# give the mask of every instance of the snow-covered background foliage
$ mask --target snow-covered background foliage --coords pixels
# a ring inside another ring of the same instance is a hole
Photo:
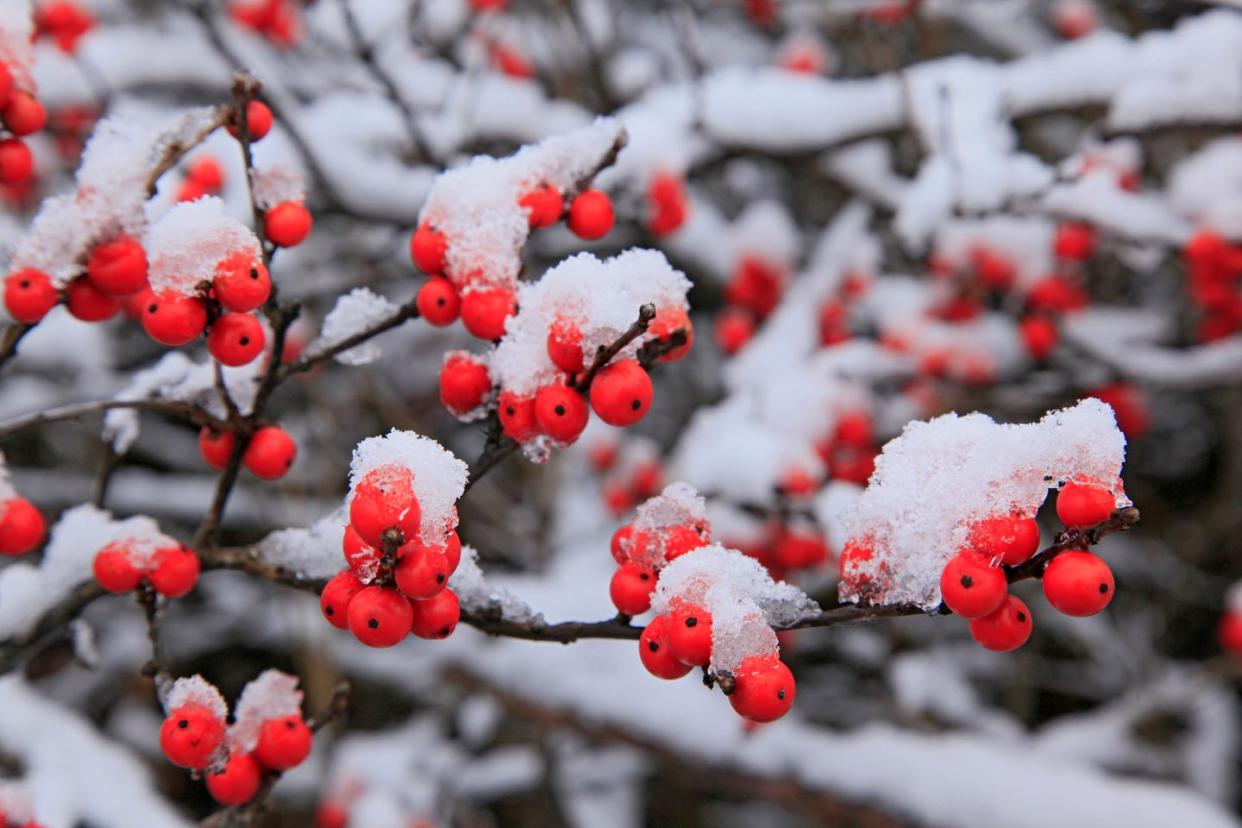
[[[1215,0],[173,0],[0,0],[0,63],[47,108],[47,126],[27,137],[34,175],[0,187],[0,267],[38,267],[68,291],[93,246],[121,231],[145,243],[153,286],[193,294],[229,255],[267,256],[276,296],[257,325],[282,358],[221,369],[201,339],[171,353],[125,314],[91,325],[58,306],[31,328],[5,318],[0,340],[0,505],[19,494],[41,510],[50,532],[36,553],[0,565],[0,827],[179,828],[183,826],[637,826],[1222,827],[1240,825],[1238,668],[1217,623],[1242,613],[1226,596],[1242,560],[1242,3]],[[1141,524],[1094,547],[1116,574],[1116,600],[1088,619],[1054,613],[1034,581],[1012,585],[1036,619],[1030,642],[1005,655],[976,647],[962,619],[938,616],[939,573],[976,520],[1002,509],[1037,514],[1045,547],[1061,529],[1048,488],[1085,474],[1142,512]],[[427,544],[455,528],[464,546],[449,585],[464,615],[453,636],[373,650],[326,624],[313,591],[344,567],[340,534],[361,477],[395,465],[412,473]],[[718,610],[712,668],[779,651],[799,682],[793,712],[768,726],[747,725],[699,675],[664,683],[646,673],[608,592],[619,562],[664,565],[667,548],[608,554],[617,527],[655,528],[674,506],[719,544],[670,564],[655,603],[663,611],[692,593]],[[270,715],[326,710],[341,680],[352,687],[343,711],[316,733],[311,758],[261,793],[267,811],[225,811],[159,751],[168,677],[205,676],[233,710],[243,687],[271,667],[298,678]],[[578,440],[502,438],[496,410],[555,381],[544,331],[576,313],[589,362],[650,304],[656,320],[618,349],[628,359],[664,344],[688,311],[694,342],[682,359],[653,362],[651,412],[624,430],[593,417]],[[417,318],[410,235],[424,220],[451,234],[445,274],[463,300],[486,288],[516,291],[519,311],[499,346]],[[177,600],[100,595],[90,569],[97,549],[132,539],[193,545],[205,567],[193,593]],[[297,442],[296,462],[274,482],[209,468],[196,445],[201,427],[278,424]],[[591,187],[610,196],[617,225],[588,242],[562,224],[534,230],[515,200],[542,183],[570,198]],[[276,123],[245,152],[227,129],[241,68],[256,78]],[[315,221],[307,241],[274,254],[251,232],[265,209],[303,198]],[[454,416],[441,402],[441,365],[465,351],[498,383]],[[861,624],[803,622],[856,610],[840,600],[908,605],[910,612]],[[863,537],[876,548],[837,592],[840,555]],[[581,641],[537,640],[564,622],[588,622]]]

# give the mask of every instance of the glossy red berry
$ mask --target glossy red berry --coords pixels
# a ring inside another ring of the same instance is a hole
[[[0,101],[6,100],[12,91],[14,86],[12,73],[6,64],[0,63]]]
[[[674,680],[685,676],[692,668],[675,657],[667,643],[667,619],[663,616],[657,616],[645,628],[640,637],[638,645],[641,663],[652,675],[665,680]]]
[[[351,570],[343,570],[328,581],[320,595],[321,611],[328,622],[339,629],[349,628],[348,615],[348,608],[352,599],[365,588]]]
[[[37,323],[58,303],[59,297],[56,289],[48,275],[32,268],[24,268],[9,275],[5,280],[4,297],[5,307],[14,320],[28,325]]]
[[[692,666],[707,666],[710,662],[712,650],[712,615],[708,610],[695,604],[684,602],[676,605],[666,617],[665,629],[667,645],[674,656],[683,663]]]
[[[1116,504],[1114,495],[1107,488],[1079,483],[1071,482],[1064,485],[1058,493],[1056,501],[1056,509],[1058,517],[1067,528],[1074,529],[1092,527],[1107,520],[1111,516]]]
[[[535,396],[534,414],[539,429],[553,439],[565,445],[575,442],[586,427],[589,417],[589,405],[580,393],[564,385],[550,385],[540,389]]]
[[[693,345],[694,337],[693,326],[685,310],[675,307],[667,307],[659,310],[649,325],[648,332],[662,343],[671,343],[674,336],[680,334],[684,338],[682,344],[673,347],[656,360],[665,363],[679,360],[687,354]]]
[[[93,573],[96,580],[103,589],[113,594],[125,594],[137,588],[143,573],[134,563],[126,546],[119,542],[113,542],[97,552],[93,561]]]
[[[805,569],[821,564],[827,560],[829,552],[827,545],[821,537],[803,532],[788,531],[783,533],[777,541],[773,550],[773,556],[778,566],[787,569]]]
[[[11,132],[18,137],[29,135],[39,131],[45,126],[47,119],[46,110],[40,101],[28,93],[14,90],[9,96],[0,113],[0,117]]]
[[[656,574],[651,570],[636,563],[626,562],[612,576],[609,589],[611,599],[620,613],[632,616],[642,614],[651,608],[651,596],[657,582]]]
[[[269,425],[260,428],[252,436],[243,456],[243,464],[256,476],[265,480],[275,480],[285,475],[296,459],[297,447],[293,439],[281,428]]]
[[[350,630],[359,641],[369,646],[379,648],[395,646],[410,632],[413,614],[409,601],[396,590],[379,586],[367,586],[353,596],[348,605],[347,617]]]
[[[383,561],[383,554],[380,550],[364,541],[352,524],[347,524],[344,529],[342,541],[342,546],[345,559],[351,570],[360,577],[370,580],[374,577]]]
[[[384,547],[385,533],[391,529],[399,530],[402,544],[418,538],[422,510],[415,493],[413,476],[409,469],[396,464],[388,464],[369,470],[355,486],[349,509],[351,525],[365,542],[376,548]]]
[[[432,228],[427,222],[422,222],[411,237],[410,247],[411,257],[414,264],[419,270],[426,274],[431,275],[443,274],[446,268],[447,238],[443,233]]]
[[[271,291],[270,275],[264,264],[248,252],[240,250],[217,263],[213,279],[213,286],[216,297],[227,310],[238,312],[248,312],[261,307],[269,298]]]
[[[99,289],[95,284],[86,277],[78,277],[67,284],[65,290],[65,304],[71,315],[83,321],[96,322],[107,320],[116,314],[120,309],[120,302],[116,297]]]
[[[1018,324],[1024,347],[1032,359],[1041,361],[1047,358],[1055,348],[1060,338],[1059,331],[1055,323],[1045,315],[1033,315],[1025,318]]]
[[[261,768],[252,755],[235,749],[230,755],[228,761],[223,770],[218,773],[210,773],[205,776],[206,785],[210,794],[217,803],[227,806],[241,805],[250,801],[258,791],[262,776]]]
[[[574,199],[570,205],[568,223],[570,230],[584,240],[595,240],[607,235],[614,225],[615,219],[612,203],[608,195],[598,190],[586,190]]]
[[[456,290],[448,279],[440,276],[434,276],[423,283],[416,296],[416,303],[421,317],[431,325],[441,327],[450,325],[459,317],[461,302]]]
[[[520,396],[511,392],[505,391],[500,394],[498,402],[498,416],[504,434],[519,442],[525,442],[539,435],[539,428],[535,414],[535,398],[531,396]]]
[[[169,598],[179,598],[189,593],[195,585],[200,573],[200,562],[196,552],[182,545],[158,549],[154,555],[146,577],[152,588],[158,593]]]
[[[986,649],[999,652],[1009,652],[1022,646],[1028,639],[1032,630],[1032,620],[1029,609],[1023,601],[1016,596],[1008,595],[1001,606],[988,615],[971,620],[969,626],[973,639]]]
[[[173,290],[167,290],[153,296],[143,312],[142,323],[145,330],[157,342],[172,347],[184,345],[192,341],[202,333],[206,325],[207,316],[205,303],[199,297],[183,294]]]
[[[200,430],[198,438],[198,445],[201,455],[207,464],[218,471],[224,469],[231,455],[235,441],[234,433],[230,431],[215,432],[210,425],[204,425]]]
[[[1008,592],[1007,578],[1002,568],[990,566],[987,560],[971,552],[962,552],[950,560],[943,570],[940,582],[943,602],[954,612],[968,619],[978,618],[993,612],[1002,604]]]
[[[313,221],[311,213],[301,202],[291,200],[281,202],[268,209],[264,215],[264,232],[268,240],[280,247],[289,248],[301,244],[311,232]]]
[[[764,656],[753,656],[743,659],[734,672],[735,688],[728,698],[735,712],[750,721],[762,723],[771,722],[785,715],[793,705],[796,695],[796,682],[790,670],[776,655]]]
[[[612,536],[610,543],[610,551],[615,561],[620,564],[625,564],[629,559],[628,550],[629,544],[635,528],[630,524],[625,524],[616,530]]]
[[[13,497],[0,502],[0,554],[11,556],[21,555],[35,548],[43,539],[46,527],[45,521],[41,513],[29,500],[19,497]]]
[[[407,597],[420,600],[431,598],[446,588],[451,571],[448,559],[444,552],[434,547],[427,547],[415,542],[402,548],[407,551],[401,557],[394,571],[394,580],[398,589]]]
[[[551,226],[559,221],[564,208],[564,201],[562,195],[558,189],[549,184],[538,187],[520,198],[519,205],[528,212],[530,228],[534,229]]]
[[[449,354],[441,368],[439,378],[441,403],[451,412],[458,415],[464,415],[478,408],[482,405],[491,389],[491,381],[485,363],[463,352]]]
[[[461,613],[459,601],[452,589],[444,589],[433,597],[423,600],[413,600],[409,602],[413,611],[411,630],[412,634],[422,639],[443,639],[451,635],[459,622]]]
[[[28,146],[22,141],[16,138],[0,139],[0,184],[11,185],[21,185],[31,180],[34,174],[34,156]]]
[[[499,289],[473,290],[464,294],[461,300],[460,313],[463,324],[471,334],[481,339],[490,340],[500,339],[504,335],[507,319],[516,312],[516,300],[512,291]]]
[[[263,767],[276,771],[286,771],[301,764],[310,754],[313,738],[312,732],[299,713],[265,721],[260,730],[254,753],[255,757]]]
[[[703,525],[678,525],[667,528],[663,533],[664,556],[666,561],[670,562],[689,552],[710,544],[711,540],[710,531]]]
[[[247,125],[250,141],[258,141],[262,139],[269,133],[273,123],[273,114],[268,106],[261,101],[253,100],[247,104]],[[236,126],[230,125],[227,130],[236,138],[240,138],[240,129]]]
[[[87,263],[87,277],[100,290],[116,296],[130,295],[147,287],[148,263],[144,249],[138,241],[126,236],[120,236],[112,241],[95,246]]]
[[[264,329],[258,319],[247,313],[230,312],[222,315],[214,321],[208,336],[208,350],[215,359],[225,366],[240,366],[250,363],[263,351],[266,341]]]
[[[592,409],[607,424],[620,427],[632,425],[642,419],[650,407],[653,396],[653,385],[648,374],[635,359],[621,359],[606,366],[596,374],[590,388],[589,396]]]
[[[981,521],[970,528],[969,541],[972,549],[985,559],[993,560],[998,559],[1006,565],[1013,566],[1025,562],[1039,549],[1039,529],[1035,519],[1014,515],[992,517]]]
[[[211,764],[223,744],[225,736],[225,722],[201,704],[189,703],[171,711],[163,723],[160,732],[160,746],[166,757],[177,766],[193,770],[204,770]]]
[[[573,374],[585,370],[585,359],[582,344],[583,335],[578,325],[571,321],[563,318],[558,318],[550,325],[546,345],[548,355],[553,364],[561,370]]]
[[[1045,570],[1043,578],[1043,589],[1045,597],[1052,606],[1062,613],[1073,616],[1089,616],[1103,610],[1111,601],[1115,586],[1113,575],[1109,567],[1098,557],[1086,551],[1069,551],[1059,555],[1051,561]]]
[[[450,573],[455,572],[460,564],[461,556],[461,543],[460,538],[455,530],[449,532],[444,544],[443,550],[449,565]]]

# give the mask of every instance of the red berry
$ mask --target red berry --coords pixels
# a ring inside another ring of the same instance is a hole
[[[940,582],[943,602],[954,612],[968,619],[978,618],[989,614],[999,607],[1008,593],[1007,579],[1002,568],[990,566],[987,560],[969,552],[962,552],[950,560],[943,570]]]
[[[593,240],[602,238],[612,229],[615,220],[612,203],[608,195],[598,190],[586,190],[574,199],[570,206],[568,224],[571,231],[582,239]]]
[[[119,296],[133,294],[147,286],[148,263],[143,246],[135,239],[125,236],[120,236],[112,241],[94,246],[87,267],[87,276],[96,287],[108,293]]]
[[[99,289],[92,281],[85,277],[78,277],[68,283],[65,289],[65,303],[69,311],[74,317],[87,322],[95,322],[107,320],[116,314],[120,309],[120,302],[116,297]]]
[[[611,553],[614,559],[620,564],[624,564],[630,559],[627,552],[634,529],[631,524],[625,524],[616,530],[611,538],[610,547]]]
[[[707,666],[710,662],[712,650],[712,614],[701,606],[689,603],[678,603],[666,617],[665,632],[667,644],[673,655],[683,663],[692,666]]]
[[[260,766],[252,755],[239,751],[234,751],[230,756],[223,770],[218,773],[210,773],[205,776],[206,785],[210,794],[217,803],[227,806],[241,805],[250,801],[258,791],[262,775]]]
[[[155,591],[169,598],[179,598],[189,593],[196,583],[200,573],[200,562],[196,553],[183,545],[158,549],[153,556],[150,569],[147,574],[147,579]]]
[[[1079,483],[1071,482],[1064,485],[1058,493],[1056,501],[1056,509],[1058,517],[1067,528],[1076,529],[1091,527],[1108,520],[1116,505],[1115,496],[1105,488]]]
[[[970,528],[969,542],[973,550],[985,559],[999,559],[1006,565],[1013,566],[1025,562],[1037,551],[1039,543],[1039,528],[1035,520],[1017,515],[1010,515],[983,519]]]
[[[357,639],[368,646],[380,648],[393,646],[398,643],[410,632],[413,614],[409,601],[396,590],[379,586],[368,586],[361,590],[349,601],[347,615],[349,629]]]
[[[784,532],[777,541],[773,553],[773,557],[779,567],[786,569],[806,569],[822,563],[827,560],[829,553],[827,545],[822,538],[813,535],[796,532]]]
[[[46,110],[38,100],[25,92],[14,91],[9,96],[0,113],[0,117],[13,134],[20,137],[37,132],[43,128],[47,120]]]
[[[225,366],[238,366],[248,364],[262,353],[266,342],[264,329],[258,319],[247,313],[230,312],[222,315],[214,322],[208,336],[208,350],[215,359]]]
[[[1009,595],[1001,606],[988,615],[970,621],[969,627],[973,639],[986,649],[999,652],[1009,652],[1022,646],[1029,638],[1032,628],[1032,621],[1029,609],[1023,601],[1015,596]]]
[[[460,538],[455,530],[448,533],[443,549],[449,564],[449,570],[451,574],[457,570],[461,557],[461,543]]]
[[[683,343],[673,348],[659,357],[657,361],[666,363],[676,361],[684,357],[693,345],[694,335],[693,326],[686,311],[676,307],[667,307],[659,310],[649,325],[648,332],[658,340],[665,343],[671,342],[673,336],[680,331],[684,337]]]
[[[1059,340],[1059,331],[1055,323],[1047,317],[1042,315],[1034,315],[1024,318],[1019,324],[1020,333],[1027,352],[1033,359],[1040,361],[1046,359],[1056,346]]]
[[[560,219],[564,206],[562,194],[553,185],[543,185],[521,197],[518,204],[529,212],[529,225],[532,229],[546,227],[553,225]]]
[[[18,322],[29,325],[39,322],[59,301],[57,291],[48,275],[32,268],[24,268],[9,275],[5,280],[4,301],[8,313]]]
[[[980,248],[972,251],[971,255],[977,279],[986,287],[992,290],[1001,291],[1007,290],[1012,284],[1016,275],[1014,266],[1007,258],[985,249]]]
[[[143,576],[141,570],[135,566],[125,545],[119,542],[113,542],[97,552],[93,561],[93,571],[95,579],[104,590],[116,594],[122,594],[135,590]]]
[[[735,712],[750,721],[762,723],[771,722],[785,715],[792,706],[796,696],[796,682],[790,670],[776,655],[764,656],[751,656],[742,660],[734,673],[735,686],[729,700]]]
[[[449,354],[441,368],[439,377],[441,402],[451,412],[458,415],[464,415],[480,407],[491,389],[491,381],[485,364],[468,354],[461,352]]]
[[[273,123],[273,115],[269,107],[261,101],[253,100],[247,104],[246,118],[250,141],[258,141],[264,138],[269,132]],[[227,131],[236,138],[240,138],[240,129],[236,126],[230,125]]]
[[[36,547],[43,539],[46,527],[45,520],[37,508],[27,498],[13,497],[0,503],[0,554],[12,556],[22,555]]]
[[[1221,617],[1218,633],[1219,640],[1222,648],[1231,653],[1242,654],[1242,614],[1232,611],[1228,611]]]
[[[213,280],[214,291],[217,299],[228,310],[239,312],[247,312],[257,309],[267,301],[271,292],[271,284],[269,272],[263,263],[247,251],[239,251],[220,261],[216,267]]]
[[[319,805],[316,812],[316,828],[348,828],[349,813],[344,806],[331,802],[324,802]]]
[[[1027,295],[1027,305],[1032,310],[1059,313],[1078,310],[1089,304],[1089,298],[1081,288],[1064,276],[1050,276],[1039,281],[1033,285]]]
[[[611,599],[619,612],[630,616],[642,614],[651,608],[651,595],[657,583],[656,575],[652,570],[631,562],[625,562],[612,576],[609,589]]]
[[[666,529],[663,534],[663,541],[665,560],[670,562],[687,553],[702,547],[710,543],[710,531],[701,526],[679,525]]]
[[[200,335],[206,326],[207,316],[205,303],[199,297],[183,294],[173,290],[167,290],[153,296],[143,313],[142,324],[147,333],[157,342],[172,347],[184,345],[192,341]]]
[[[1044,571],[1043,582],[1044,595],[1051,605],[1064,614],[1074,616],[1090,616],[1102,610],[1111,602],[1114,589],[1114,580],[1111,570],[1101,559],[1086,551],[1072,551],[1062,553],[1052,560]]]
[[[663,616],[657,616],[644,629],[639,640],[639,653],[642,664],[651,674],[661,679],[672,680],[685,676],[692,668],[675,657],[667,643],[667,619]]]
[[[577,324],[564,318],[558,317],[549,328],[546,346],[549,358],[558,368],[572,374],[585,370],[585,360],[582,345],[582,333]]]
[[[589,407],[581,394],[564,385],[549,385],[539,390],[535,396],[534,413],[539,429],[556,441],[565,444],[574,443],[586,427],[589,417]]]
[[[311,212],[300,202],[291,200],[278,203],[264,213],[264,232],[268,240],[277,246],[287,248],[299,245],[310,233],[313,222]]]
[[[589,395],[592,409],[606,424],[622,427],[632,425],[642,419],[650,407],[653,395],[653,386],[648,374],[635,359],[621,359],[606,366],[596,374],[590,388]]]
[[[192,180],[199,185],[207,193],[219,192],[222,188],[224,183],[224,174],[221,167],[214,157],[206,154],[195,159],[189,166],[186,172],[187,178]]]
[[[330,624],[339,629],[347,629],[349,625],[348,620],[348,608],[354,596],[366,588],[350,570],[343,570],[328,581],[321,593],[320,600],[321,611]]]
[[[163,723],[160,732],[160,746],[166,757],[177,766],[193,770],[203,770],[210,765],[223,744],[225,736],[225,722],[202,705],[189,703],[171,711]]]
[[[256,476],[265,480],[274,480],[284,476],[296,459],[297,447],[295,442],[287,433],[277,426],[265,426],[255,431],[243,456],[243,464]]]
[[[21,185],[31,180],[34,173],[34,157],[28,146],[18,138],[9,138],[0,141],[0,184],[11,185]]]
[[[286,771],[301,764],[310,753],[313,739],[312,733],[300,714],[296,713],[266,721],[260,729],[257,743],[254,752],[255,757],[263,767],[276,771]]]
[[[459,317],[461,301],[453,285],[447,278],[436,276],[425,281],[417,293],[416,302],[421,317],[431,325],[441,327],[450,325]]]
[[[384,535],[390,529],[398,529],[401,534],[400,542],[405,543],[418,538],[422,510],[415,494],[413,476],[409,469],[396,464],[388,464],[369,470],[356,485],[350,504],[350,523],[364,541],[377,549],[384,546]]]
[[[490,340],[500,339],[504,334],[507,319],[516,312],[516,300],[512,291],[497,289],[484,289],[465,293],[461,300],[460,311],[463,324],[471,334],[481,339]]]
[[[231,455],[235,441],[234,433],[230,431],[215,432],[210,425],[205,425],[199,430],[198,445],[200,453],[209,466],[218,470],[224,469]]]
[[[870,417],[864,412],[851,412],[843,415],[838,419],[834,432],[834,442],[860,447],[869,447],[873,440],[873,431]]]
[[[446,587],[451,572],[448,559],[444,552],[434,547],[428,547],[416,542],[402,546],[403,553],[399,550],[401,557],[394,570],[394,580],[397,587],[406,597],[420,600],[434,597]]]
[[[528,441],[539,435],[539,428],[535,415],[535,400],[533,396],[521,397],[511,392],[505,391],[500,394],[498,402],[498,416],[504,434],[519,442]]]
[[[411,257],[415,266],[424,273],[429,275],[444,274],[446,265],[447,239],[443,233],[432,228],[426,221],[418,226],[411,238],[410,247]]]
[[[411,629],[412,634],[422,639],[443,639],[451,635],[460,620],[460,605],[457,597],[452,589],[444,589],[433,597],[423,600],[413,600],[409,602],[413,610],[413,617]]]
[[[6,64],[0,62],[0,101],[6,101],[13,89],[13,80],[11,72]]]
[[[383,553],[362,539],[352,524],[347,524],[344,529],[342,541],[342,545],[344,556],[351,570],[360,577],[364,577],[370,580],[375,576],[383,560]]]
[[[717,344],[726,355],[732,355],[741,350],[754,335],[755,327],[753,318],[749,312],[736,308],[725,308],[717,318],[715,328],[715,336]]]
[[[1090,258],[1093,252],[1095,243],[1095,234],[1093,229],[1090,225],[1077,223],[1059,225],[1053,247],[1056,255],[1060,259],[1074,261],[1084,261]]]

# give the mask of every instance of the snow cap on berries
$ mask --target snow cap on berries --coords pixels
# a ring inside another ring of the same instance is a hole
[[[940,603],[939,579],[946,563],[966,542],[971,524],[986,518],[1012,514],[1033,516],[1051,489],[1076,479],[1111,489],[1119,507],[1129,505],[1119,480],[1125,453],[1125,439],[1116,425],[1111,408],[1091,397],[1070,408],[1050,412],[1034,424],[999,424],[982,414],[947,414],[926,422],[913,422],[883,448],[869,485],[842,521],[850,539],[857,539],[874,551],[869,560],[858,562],[858,577],[841,583],[841,598],[856,602],[864,596],[858,584],[881,585],[880,603],[912,602],[929,609]]]
[[[708,527],[706,502],[693,487],[685,483],[678,482],[668,485],[660,495],[651,498],[638,506],[630,538],[620,544],[629,561],[645,567],[661,567],[667,562],[665,530],[680,526]]]
[[[194,201],[179,203],[152,226],[147,238],[148,256],[150,263],[149,279],[151,288],[157,293],[170,289],[183,294],[195,294],[200,283],[212,281],[218,263],[234,253],[246,251],[262,262],[262,252],[258,239],[248,227],[229,213],[223,201],[213,196]]]
[[[393,429],[386,435],[367,438],[360,442],[354,450],[350,470],[351,499],[358,485],[371,470],[393,465],[407,469],[413,475],[413,489],[421,510],[420,533],[423,543],[438,545],[457,524],[456,502],[464,492],[468,471],[466,464],[434,440],[412,432]]]
[[[299,678],[274,669],[267,669],[244,687],[235,707],[233,724],[228,731],[230,745],[246,752],[253,751],[258,741],[260,729],[266,721],[301,713],[303,693],[298,687]]]
[[[178,678],[173,684],[164,700],[164,708],[167,715],[186,705],[197,705],[207,710],[214,716],[222,721],[227,720],[228,710],[224,697],[216,687],[200,675]]]
[[[109,538],[100,545],[101,549],[109,543],[115,543],[121,546],[130,562],[136,569],[145,570],[153,559],[156,551],[162,548],[182,546],[178,541],[160,531],[158,524],[151,518],[144,516],[134,516],[113,524]]]

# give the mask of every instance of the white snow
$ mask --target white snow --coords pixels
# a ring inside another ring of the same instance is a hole
[[[413,476],[413,488],[420,507],[420,526],[422,542],[437,546],[457,524],[456,502],[464,490],[468,473],[466,464],[434,440],[412,432],[393,429],[387,435],[370,437],[360,442],[354,450],[350,466],[351,497],[357,486],[371,470],[393,465],[408,469]]]

